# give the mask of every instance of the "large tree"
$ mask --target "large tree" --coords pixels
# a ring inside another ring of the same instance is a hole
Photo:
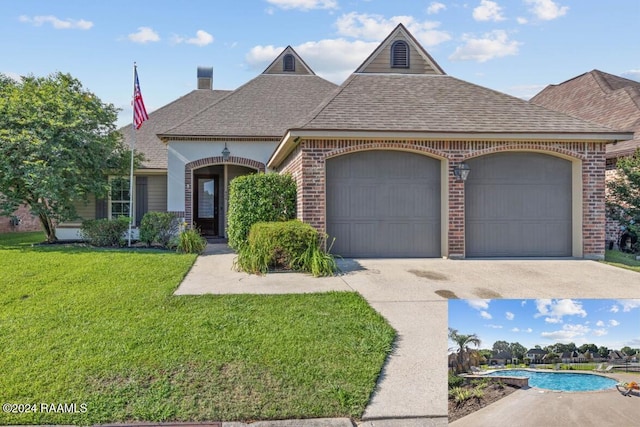
[[[457,354],[457,360],[458,366],[456,371],[465,370],[465,359],[471,359],[478,354],[477,350],[472,350],[468,347],[473,344],[477,347],[482,343],[476,334],[468,334],[470,335],[461,334],[455,329],[449,327],[449,339],[456,344]]]
[[[625,157],[618,159],[616,173],[607,181],[607,207],[610,216],[631,231],[637,236],[640,236],[640,149],[638,149],[633,156]]]
[[[48,242],[56,241],[55,228],[57,222],[77,219],[75,205],[80,202],[87,202],[89,195],[105,196],[108,190],[107,172],[121,174],[126,170],[128,153],[115,126],[118,110],[111,104],[104,103],[95,95],[84,88],[80,81],[68,74],[56,73],[46,77],[26,76],[17,81],[0,74],[0,171],[0,212],[7,214],[12,212],[21,204],[27,204],[34,215],[39,217]]]
[[[516,342],[510,344],[510,350],[512,354],[513,357],[519,359],[524,359],[525,356],[527,352],[527,348],[526,348],[518,342]]]

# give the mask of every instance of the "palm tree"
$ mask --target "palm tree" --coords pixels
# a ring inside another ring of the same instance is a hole
[[[465,353],[471,356],[471,350],[469,349],[469,345],[474,345],[479,348],[481,342],[476,334],[465,335],[463,334],[459,334],[456,329],[449,328],[449,332],[448,336],[457,346],[458,362],[458,366],[456,370],[459,373],[464,367],[464,359]]]

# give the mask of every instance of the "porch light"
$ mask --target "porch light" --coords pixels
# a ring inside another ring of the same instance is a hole
[[[229,160],[230,155],[230,151],[228,148],[226,142],[221,154],[222,154],[223,161],[226,162]]]
[[[455,177],[459,180],[466,181],[470,171],[469,167],[466,163],[462,162],[455,166],[453,172]]]

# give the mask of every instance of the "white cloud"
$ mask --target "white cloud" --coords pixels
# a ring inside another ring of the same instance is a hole
[[[171,41],[176,44],[183,43],[191,44],[196,45],[201,47],[210,44],[214,41],[214,37],[210,34],[203,30],[198,30],[196,33],[196,37],[191,38],[187,38],[175,35]]]
[[[566,14],[569,9],[569,6],[561,6],[552,0],[525,0],[525,3],[531,5],[530,10],[538,19],[547,21],[556,19]]]
[[[479,62],[485,62],[489,60],[506,56],[517,54],[520,42],[509,40],[507,33],[502,30],[495,30],[485,34],[479,39],[467,34],[463,35],[464,45],[457,48],[449,58],[451,60],[471,60]]]
[[[436,29],[440,26],[440,22],[430,21],[424,21],[420,22],[410,16],[395,16],[387,19],[380,15],[372,14],[361,14],[354,12],[340,16],[335,24],[340,35],[356,38],[379,41],[393,30],[398,24],[403,23],[405,26],[422,45],[427,46],[434,46],[451,39],[451,37],[447,32]]]
[[[613,327],[620,325],[620,322],[617,321],[613,319],[612,319],[610,321],[609,319],[609,324],[612,328]]]
[[[21,82],[22,81],[22,77],[17,73],[13,72],[2,72],[3,75],[17,82]]]
[[[137,33],[132,33],[127,36],[130,41],[137,43],[145,44],[149,42],[156,42],[160,40],[160,36],[152,28],[148,27],[139,27]]]
[[[629,70],[621,73],[621,77],[622,76],[626,78],[638,81],[640,81],[640,69],[636,69],[634,70]]]
[[[554,300],[544,299],[535,300],[538,312],[533,316],[536,318],[543,316],[547,316],[548,317],[544,320],[549,323],[561,323],[564,316],[575,316],[586,317],[587,313],[582,307],[581,303],[568,299]]]
[[[492,21],[496,22],[501,21],[505,19],[501,12],[502,8],[495,2],[488,0],[481,0],[480,6],[474,8],[473,13],[473,18],[477,21]]]
[[[342,83],[368,56],[379,44],[375,42],[349,41],[342,39],[328,39],[315,42],[307,42],[293,47],[317,74],[326,79],[338,84]],[[269,46],[256,46],[252,48],[245,58],[248,65],[254,69],[263,69],[268,65],[283,51],[284,47]]]
[[[465,300],[468,305],[473,308],[477,310],[481,310],[483,309],[485,310],[489,308],[489,302],[492,300],[488,299],[467,299],[469,300]]]
[[[504,326],[492,324],[488,324],[483,326],[494,329],[502,329],[503,327]]]
[[[600,320],[596,322],[596,326],[601,327],[605,326],[605,323],[601,320]]]
[[[593,335],[598,337],[603,336],[608,334],[607,330],[603,328],[604,329],[598,329],[593,331]]]
[[[492,319],[492,318],[491,314],[484,310],[480,312],[480,316],[485,319]]]
[[[522,300],[521,303],[521,307],[523,307],[527,304],[527,300]]]
[[[285,10],[292,9],[297,9],[301,10],[306,11],[314,9],[338,9],[338,4],[336,0],[266,0],[271,4]]]
[[[516,327],[515,327],[511,329],[511,332],[520,332],[520,329]]]
[[[514,313],[510,312],[506,312],[505,315],[506,319],[509,320],[513,320],[515,316]]]
[[[639,308],[640,308],[640,299],[626,299],[624,300],[619,300],[620,305],[622,305],[623,311],[624,312],[629,312],[634,309]]]
[[[570,340],[575,340],[576,338],[585,336],[590,330],[589,328],[583,325],[564,325],[562,329],[557,331],[547,332],[542,332],[541,335],[542,337],[557,341]]]
[[[78,20],[70,19],[63,20],[51,15],[30,17],[25,15],[19,16],[19,21],[25,23],[29,23],[35,26],[42,26],[43,24],[48,23],[52,25],[54,29],[73,29],[88,30],[93,27],[93,22],[82,19]]]
[[[532,333],[533,331],[533,329],[532,328],[528,328],[525,330],[524,331],[528,333]]]
[[[531,98],[547,86],[545,85],[521,85],[517,86],[508,87],[505,92],[513,96],[519,97],[519,98],[527,100]]]
[[[617,305],[613,305],[610,310],[610,312],[615,313],[617,313],[619,311],[619,307]]]
[[[523,25],[528,23],[528,20],[524,17],[517,17],[516,20],[519,24]]]
[[[427,9],[427,14],[431,15],[432,14],[436,14],[440,12],[441,11],[446,10],[446,5],[442,3],[438,2],[431,2]]]

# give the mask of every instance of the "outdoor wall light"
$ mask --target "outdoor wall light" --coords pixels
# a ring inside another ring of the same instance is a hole
[[[226,142],[224,148],[221,153],[222,155],[223,161],[226,162],[229,160],[230,155],[230,151],[228,148]]]
[[[455,177],[459,180],[466,181],[470,171],[469,167],[466,163],[462,162],[458,164],[458,165],[454,167],[453,172]]]

